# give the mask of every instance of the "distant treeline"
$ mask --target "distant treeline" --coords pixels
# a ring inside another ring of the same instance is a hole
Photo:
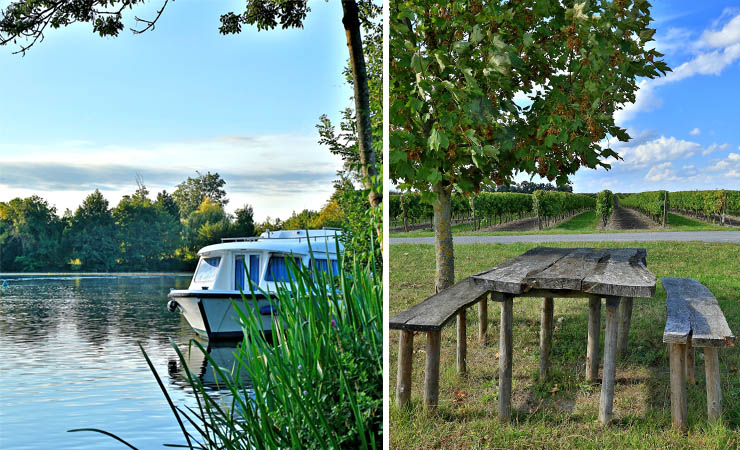
[[[204,246],[219,242],[226,237],[254,236],[265,230],[319,228],[326,226],[343,228],[347,221],[344,213],[352,199],[362,197],[359,191],[354,192],[351,184],[339,186],[330,200],[320,211],[305,210],[285,220],[267,218],[263,223],[254,223],[253,209],[249,204],[237,209],[233,215],[225,212],[224,208],[228,201],[223,187],[226,183],[218,174],[210,172],[181,182],[172,194],[165,191],[159,192],[154,199],[150,198],[149,192],[139,179],[135,193],[123,197],[117,206],[110,208],[109,203],[98,189],[90,194],[74,212],[67,210],[61,218],[55,209],[39,196],[0,202],[0,272],[23,272],[59,270],[101,271],[138,271],[191,270],[197,260],[197,251]]]

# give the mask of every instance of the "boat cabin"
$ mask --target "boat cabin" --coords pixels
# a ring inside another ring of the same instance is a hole
[[[279,282],[289,282],[288,258],[292,258],[297,262],[309,267],[312,253],[315,266],[319,270],[334,275],[338,275],[337,250],[342,251],[342,245],[335,240],[341,232],[334,230],[309,230],[307,235],[307,230],[283,230],[274,232],[267,231],[257,238],[238,238],[224,239],[224,242],[202,248],[199,252],[200,259],[188,290],[242,291],[246,293],[250,291],[249,280],[268,292],[275,292]]]

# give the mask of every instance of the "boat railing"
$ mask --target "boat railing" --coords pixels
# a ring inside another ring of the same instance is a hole
[[[334,239],[340,234],[336,233],[332,235],[306,236],[297,236],[279,237],[275,237],[269,236],[265,238],[261,237],[242,237],[222,238],[221,241],[222,243],[233,242],[255,242],[261,240],[297,240],[300,244],[302,239],[311,239],[315,241],[321,239],[325,240]],[[341,229],[337,229],[336,231],[341,231]]]

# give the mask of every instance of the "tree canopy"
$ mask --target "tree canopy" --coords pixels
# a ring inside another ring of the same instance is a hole
[[[424,193],[427,200],[434,201],[437,236],[438,289],[453,283],[452,245],[449,221],[449,196],[453,188],[466,193],[478,191],[484,183],[509,184],[516,173],[536,174],[562,185],[581,167],[609,167],[606,158],[620,156],[602,143],[606,139],[629,140],[626,130],[615,124],[614,112],[635,99],[637,77],[653,78],[670,70],[659,52],[647,45],[656,31],[650,28],[650,4],[645,0],[619,0],[611,2],[500,1],[458,0],[442,4],[430,0],[390,3],[390,178],[402,189],[415,189]],[[524,95],[530,99],[526,102],[518,100]]]

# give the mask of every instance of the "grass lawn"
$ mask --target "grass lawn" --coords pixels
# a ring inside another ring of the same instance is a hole
[[[476,307],[468,308],[468,376],[462,377],[455,372],[455,323],[442,331],[439,407],[435,414],[423,413],[421,406],[425,357],[425,334],[420,333],[415,337],[411,405],[409,409],[399,410],[394,406],[397,368],[398,332],[390,332],[390,448],[740,448],[740,346],[720,350],[723,403],[723,423],[714,425],[707,422],[706,398],[703,356],[700,348],[696,354],[697,385],[688,386],[689,436],[671,430],[668,356],[662,337],[665,321],[665,291],[660,283],[661,276],[692,277],[703,283],[715,294],[734,334],[740,335],[740,245],[720,243],[655,242],[651,243],[555,243],[546,245],[561,247],[643,247],[647,249],[648,267],[659,279],[654,299],[635,299],[627,354],[618,360],[613,424],[604,430],[597,424],[600,384],[591,385],[585,381],[588,302],[584,299],[555,299],[555,306],[550,381],[538,382],[540,300],[518,299],[514,301],[512,419],[510,425],[497,422],[497,367],[499,306],[489,301],[489,329],[487,346],[477,341],[478,316]],[[390,246],[390,316],[406,309],[432,294],[434,274],[434,247],[430,245],[399,244]],[[455,246],[456,280],[491,267],[533,248],[536,244],[478,244]],[[602,306],[602,355],[605,318]]]
[[[667,219],[668,224],[666,228],[659,227],[645,230],[605,230],[596,228],[598,223],[596,213],[592,210],[573,217],[555,227],[540,231],[520,232],[478,232],[471,231],[471,224],[467,223],[452,226],[453,235],[511,235],[534,234],[561,234],[640,232],[665,231],[717,231],[740,230],[740,227],[728,227],[706,223],[670,213]],[[430,237],[435,235],[432,230],[418,230],[407,233],[399,232],[391,232],[389,237]]]

